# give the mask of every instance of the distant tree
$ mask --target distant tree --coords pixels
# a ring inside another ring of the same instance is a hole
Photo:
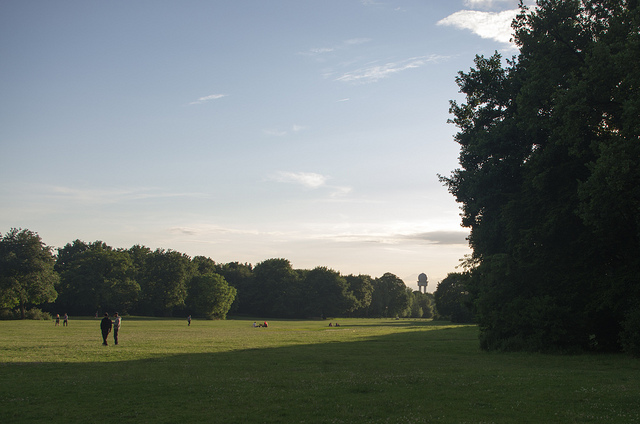
[[[212,273],[194,276],[189,282],[189,288],[186,303],[187,309],[197,316],[202,316],[211,319],[225,319],[228,312],[235,298],[236,293],[236,289],[228,284],[223,277],[218,274]]]
[[[251,291],[253,287],[253,267],[249,264],[236,262],[229,263],[218,265],[218,273],[223,276],[228,283],[237,290],[236,296],[231,308],[230,312],[235,313],[239,313],[252,314],[253,312],[251,301]]]
[[[212,259],[204,256],[194,256],[191,261],[193,266],[194,272],[199,275],[204,275],[212,273],[218,273],[220,267]]]
[[[153,252],[139,255],[144,259],[141,272],[138,277],[142,292],[140,301],[143,312],[157,315],[172,316],[175,309],[184,307],[187,294],[187,283],[193,275],[193,270],[190,258],[186,255],[172,250],[157,249]]]
[[[310,316],[333,317],[344,316],[355,308],[357,301],[350,289],[346,279],[337,272],[326,267],[317,267],[305,274],[304,284],[305,302],[307,306],[307,314]]]
[[[129,312],[136,304],[140,291],[140,287],[134,279],[134,270],[131,258],[127,250],[116,250],[101,241],[97,241],[89,244],[76,240],[73,244],[69,244],[58,250],[58,260],[56,268],[60,274],[60,283],[58,287],[60,295],[55,305],[69,313],[88,314],[98,310],[125,313]]]
[[[52,248],[45,245],[37,233],[27,230],[13,228],[0,239],[0,307],[7,308],[20,307],[21,319],[25,318],[26,306],[31,305],[39,305],[46,302],[53,302],[57,296],[55,286],[58,280],[58,276],[54,269],[55,259],[52,253]]]
[[[445,279],[438,283],[434,296],[436,308],[440,316],[446,317],[453,322],[461,323],[468,322],[473,322],[473,315],[468,306],[469,296],[466,285],[469,279],[469,274],[457,273],[449,273]]]
[[[369,307],[371,303],[373,290],[372,280],[369,275],[349,275],[344,277],[348,285],[349,289],[353,294],[356,300],[354,311],[352,311],[354,315],[359,316],[363,314]]]
[[[410,316],[416,318],[432,318],[434,314],[433,312],[435,305],[434,299],[432,293],[423,293],[419,291],[412,291],[411,296],[410,312]]]
[[[410,297],[407,291],[407,287],[400,278],[391,273],[385,273],[384,275],[373,280],[373,291],[371,304],[369,310],[369,316],[393,317],[402,315],[405,310],[407,310],[410,304]]]
[[[265,316],[278,317],[298,317],[302,315],[304,308],[302,300],[302,287],[300,273],[293,269],[290,262],[286,259],[277,258],[263,261],[257,264],[253,270],[253,276],[252,287],[249,294],[252,307],[256,314]]]

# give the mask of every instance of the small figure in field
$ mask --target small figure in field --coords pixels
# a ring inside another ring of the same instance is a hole
[[[68,318],[69,318],[67,313],[66,312],[63,318],[63,326],[68,326]]]
[[[191,319],[192,321],[191,316],[190,314],[187,318],[188,324],[189,327],[191,324]]]
[[[332,327],[332,323],[330,322],[328,326],[331,327]]]
[[[107,340],[108,335],[111,331],[113,323],[109,317],[109,314],[105,312],[104,317],[101,321],[100,327],[101,329],[103,340],[103,345],[106,346],[108,345]]]
[[[98,311],[96,311],[95,316],[96,320],[98,317]]]
[[[59,326],[60,322],[60,318],[59,314],[56,314],[55,325],[55,326]]]
[[[340,325],[341,324],[337,323],[336,322],[335,327],[339,327]]]
[[[257,327],[257,323],[255,321],[253,324],[254,329],[255,328]]]
[[[265,320],[263,326],[266,327],[268,327],[268,324]]]
[[[115,345],[118,345],[118,334],[121,324],[121,318],[118,314],[117,311],[114,315],[113,327],[114,335],[114,341]]]

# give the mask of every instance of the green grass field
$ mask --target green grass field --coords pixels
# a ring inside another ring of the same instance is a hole
[[[340,319],[341,327],[328,328],[325,321],[270,321],[270,328],[252,328],[252,320],[195,321],[188,328],[185,320],[124,317],[119,346],[102,347],[98,319],[71,319],[69,327],[55,327],[52,321],[0,321],[0,423],[425,423],[640,423],[640,361],[619,355],[554,356],[550,355],[489,353],[478,350],[476,326],[455,326],[424,320]]]

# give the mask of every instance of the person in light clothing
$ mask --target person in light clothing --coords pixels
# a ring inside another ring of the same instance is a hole
[[[114,341],[115,345],[118,345],[118,334],[121,324],[121,318],[118,314],[117,311],[114,315],[113,327],[114,335]]]

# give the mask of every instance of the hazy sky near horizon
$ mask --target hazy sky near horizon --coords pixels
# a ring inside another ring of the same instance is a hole
[[[452,140],[457,128],[447,123],[449,99],[463,100],[455,83],[456,72],[469,70],[476,54],[491,55],[496,49],[508,57],[518,53],[509,42],[511,19],[515,16],[518,0],[368,0],[72,1],[29,0],[0,2],[0,234],[15,226],[37,232],[48,246],[61,247],[76,239],[91,242],[99,239],[114,247],[128,248],[136,244],[210,257],[217,262],[258,262],[271,258],[287,258],[297,270],[326,266],[342,273],[378,276],[390,271],[415,289],[419,272],[429,275],[429,292],[470,252],[455,200],[439,182],[436,174],[447,175],[457,167],[458,145]]]

